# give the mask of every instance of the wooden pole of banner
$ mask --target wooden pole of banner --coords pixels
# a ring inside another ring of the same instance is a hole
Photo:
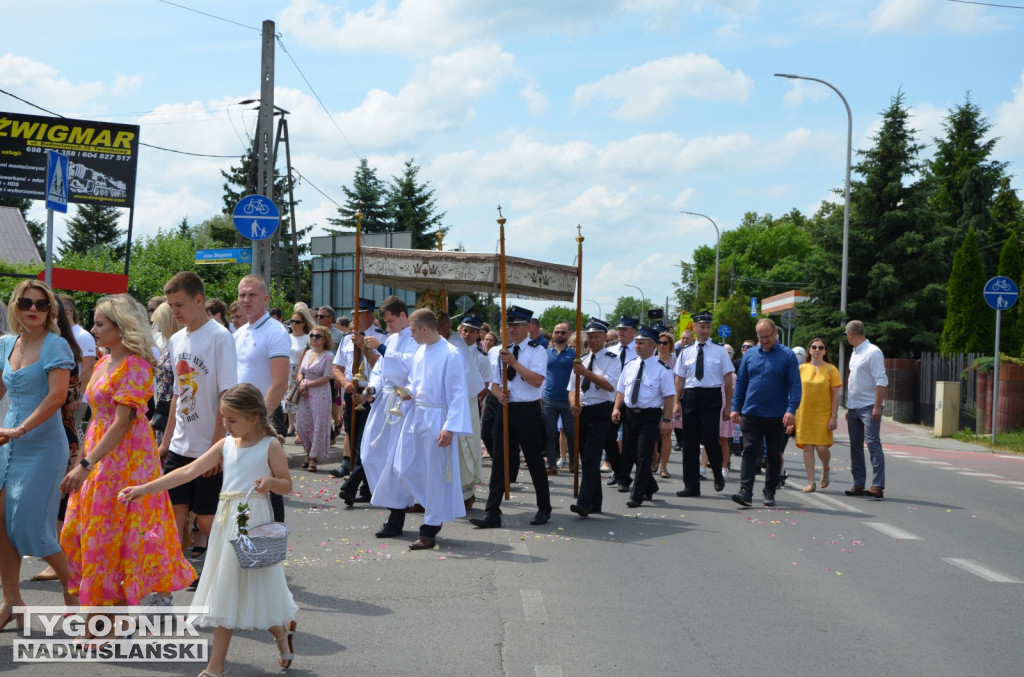
[[[500,254],[499,259],[501,320],[501,353],[507,353],[507,320],[506,287],[505,233],[504,228],[506,221],[498,205],[499,218],[496,220],[499,225],[499,232]],[[510,500],[509,422],[508,417],[509,411],[508,402],[509,392],[507,372],[507,368],[503,365],[501,369],[502,389],[506,402],[502,405],[502,409],[504,482],[504,500]]]
[[[582,245],[584,238],[581,233],[581,226],[577,225],[578,233],[576,239],[578,245],[577,262],[577,280],[576,333],[576,364],[582,364],[582,352],[583,348],[582,339],[582,258],[583,252]],[[573,478],[573,497],[578,499],[579,493],[580,451],[580,416],[576,415],[574,419],[574,445],[572,462]],[[577,376],[574,389],[575,401],[578,406],[582,406],[581,399],[580,380]]]

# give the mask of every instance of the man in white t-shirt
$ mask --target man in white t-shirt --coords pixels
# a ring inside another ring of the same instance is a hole
[[[175,380],[167,425],[159,450],[166,474],[177,468],[187,465],[206,452],[225,432],[218,409],[220,394],[236,384],[235,347],[230,334],[220,323],[210,319],[205,310],[205,284],[196,273],[184,271],[176,274],[165,285],[166,300],[175,318],[183,327],[169,339],[170,360]],[[222,474],[219,467],[169,491],[179,533],[184,532],[189,511],[196,513],[199,530],[209,535],[215,515],[222,483]]]
[[[94,337],[78,324],[79,318],[74,299],[69,295],[63,294],[59,297],[72,331],[81,352],[81,361],[79,365],[79,375],[80,391],[82,395],[82,402],[78,403],[75,412],[75,418],[76,430],[80,429],[83,420],[88,408],[84,401],[84,394],[90,379],[97,359],[96,352],[96,343]]]
[[[291,340],[283,325],[272,318],[266,310],[269,295],[264,279],[255,275],[248,275],[239,280],[237,301],[240,313],[244,314],[247,323],[239,328],[233,335],[237,358],[237,383],[251,383],[264,394],[267,410],[276,429],[281,434],[286,431],[282,403],[290,375],[290,362]],[[284,521],[283,501],[280,496],[271,492],[271,500],[274,510],[275,521]]]

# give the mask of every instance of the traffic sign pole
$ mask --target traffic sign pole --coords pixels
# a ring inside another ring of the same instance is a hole
[[[997,308],[996,312],[994,373],[993,378],[992,415],[992,423],[991,438],[993,443],[996,443],[999,382],[1000,339],[1001,314],[1001,310]]]
[[[996,311],[993,390],[992,397],[991,439],[994,444],[997,436],[1000,346],[1001,311],[1012,307],[1017,302],[1019,291],[1015,281],[1002,275],[989,279],[983,288],[983,295],[987,304]]]

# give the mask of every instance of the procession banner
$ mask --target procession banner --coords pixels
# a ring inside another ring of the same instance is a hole
[[[45,200],[46,193],[47,150],[59,151],[69,157],[68,202],[133,208],[139,145],[139,126],[73,119],[0,112],[0,196]]]

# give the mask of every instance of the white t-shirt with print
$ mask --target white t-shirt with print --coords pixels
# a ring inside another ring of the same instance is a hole
[[[175,375],[174,392],[178,397],[173,436],[169,447],[171,451],[182,456],[197,458],[210,449],[217,420],[220,393],[236,384],[236,353],[231,334],[217,321],[208,321],[193,333],[184,328],[175,333],[169,341],[170,361]]]

